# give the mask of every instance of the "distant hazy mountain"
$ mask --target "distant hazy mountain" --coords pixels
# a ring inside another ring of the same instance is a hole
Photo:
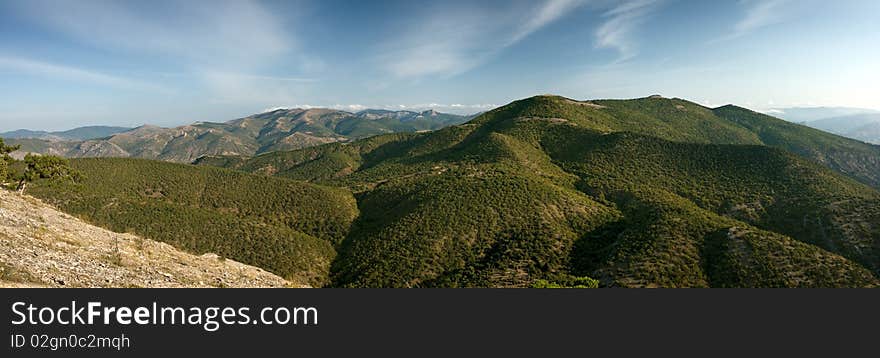
[[[242,155],[247,156],[280,150],[293,150],[325,143],[343,142],[385,133],[426,131],[464,122],[471,117],[440,113],[432,110],[422,112],[402,111],[368,110],[355,113],[328,109],[279,109],[222,123],[201,122],[173,128],[165,128],[148,125],[107,134],[101,130],[108,127],[86,127],[64,132],[45,133],[26,131],[18,131],[7,138],[19,138],[7,141],[22,146],[21,151],[57,155],[74,158],[85,157],[134,157],[188,163],[204,155]]]
[[[880,144],[880,113],[863,113],[845,116],[828,118],[803,123],[808,126],[855,139],[877,144]]]
[[[880,114],[880,111],[877,111],[869,109],[848,107],[794,107],[792,108],[779,108],[768,111],[767,114],[793,122],[809,122],[833,118],[870,113]]]
[[[880,144],[880,111],[858,108],[836,107],[816,107],[812,108],[796,108],[774,109],[767,113],[790,121],[799,123],[828,132],[870,143]]]
[[[83,140],[107,137],[119,133],[131,130],[131,128],[127,127],[99,126],[86,126],[65,131],[57,132],[51,134],[67,139],[76,140]]]
[[[51,140],[83,140],[107,137],[119,133],[130,130],[132,128],[107,126],[86,126],[64,131],[49,132],[45,131],[35,131],[24,129],[0,133],[0,137],[5,138],[23,139],[24,138]]]
[[[5,138],[42,138],[51,134],[45,131],[35,131],[24,129],[20,129],[12,131],[0,133],[0,137]]]
[[[880,121],[875,121],[855,128],[848,131],[843,135],[851,138],[860,140],[871,143],[880,145]]]
[[[813,121],[803,122],[807,125],[819,129],[835,133],[842,134],[866,125],[872,123],[880,122],[880,113],[862,113],[850,115],[826,118]]]

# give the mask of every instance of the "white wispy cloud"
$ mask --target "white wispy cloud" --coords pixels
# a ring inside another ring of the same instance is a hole
[[[518,42],[532,33],[564,16],[568,12],[586,3],[586,0],[548,0],[538,7],[537,12],[522,25],[517,30],[514,34],[508,41],[507,46],[511,45]]]
[[[298,87],[315,80],[306,76],[271,76],[260,73],[283,62],[295,74],[322,67],[322,61],[303,52],[299,47],[295,33],[282,18],[263,6],[260,2],[251,0],[185,1],[158,0],[147,3],[104,0],[73,1],[31,0],[14,4],[12,8],[25,18],[79,44],[92,47],[111,58],[120,55],[137,58],[149,64],[161,64],[185,77],[194,78],[188,84],[202,87],[205,92],[226,102],[261,101],[260,94],[269,95],[269,101],[294,92],[283,87],[288,86]],[[121,81],[67,72],[68,77],[107,83]],[[287,13],[288,21],[296,15]]]
[[[636,42],[632,37],[633,33],[647,18],[651,13],[657,9],[662,0],[630,0],[620,2],[615,6],[604,12],[603,16],[606,20],[599,26],[595,33],[596,48],[609,48],[617,51],[619,55],[618,62],[622,62],[632,58],[638,53]]]
[[[726,41],[738,38],[746,35],[756,30],[783,22],[785,18],[784,6],[791,0],[741,0],[739,4],[745,8],[745,14],[734,26],[731,33],[711,41],[711,43]]]
[[[136,54],[168,56],[178,60],[195,61],[201,64],[224,65],[230,63],[251,63],[281,54],[294,46],[295,41],[276,16],[254,1],[221,0],[217,1],[153,1],[149,3],[125,2],[106,0],[72,1],[30,0],[16,4],[16,9],[36,23],[41,24],[77,41],[111,51],[129,51]]]
[[[222,76],[233,79],[238,79],[257,80],[279,82],[295,82],[304,83],[315,82],[318,80],[315,78],[302,77],[284,76],[274,76],[245,73],[227,72],[222,73],[214,73],[215,76]]]
[[[252,105],[265,105],[273,103],[285,103],[291,98],[299,98],[308,93],[308,88],[315,80],[310,78],[288,77],[280,77],[211,70],[203,70],[193,74],[203,82],[212,101],[218,103],[242,103]]]
[[[533,33],[565,16],[569,12],[586,3],[586,0],[545,0],[537,3],[531,2],[508,3],[506,8],[471,6],[462,8],[433,10],[427,18],[416,16],[418,22],[413,24],[406,34],[385,44],[377,61],[385,70],[398,78],[410,78],[432,75],[450,76],[460,74],[484,63],[495,56],[502,50],[519,42]]]
[[[61,79],[70,81],[83,82],[122,89],[141,90],[159,92],[169,92],[166,88],[158,85],[146,82],[99,72],[86,69],[25,58],[15,57],[0,56],[0,68],[5,69],[14,73],[22,73],[39,76],[48,79]]]

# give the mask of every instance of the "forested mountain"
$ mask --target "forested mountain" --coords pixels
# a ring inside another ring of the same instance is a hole
[[[297,149],[320,144],[344,141],[392,132],[412,132],[436,129],[466,121],[469,117],[441,113],[431,110],[421,112],[368,110],[356,113],[326,109],[280,109],[222,123],[203,122],[172,128],[165,128],[147,125],[94,139],[78,140],[73,136],[99,132],[83,128],[72,131],[41,135],[17,133],[6,142],[23,146],[20,151],[64,156],[70,158],[93,157],[130,157],[187,163],[205,155],[253,155],[272,151]]]
[[[265,176],[204,167],[101,159],[72,161],[89,178],[87,184],[41,185],[34,194],[55,202],[63,209],[115,229],[129,228],[148,237],[174,243],[209,250],[231,244],[230,258],[262,267],[282,257],[239,250],[257,236],[231,222],[185,228],[182,218],[188,210],[207,210],[205,221],[217,213],[231,213],[281,229],[296,230],[287,239],[295,264],[268,268],[277,274],[308,276],[311,283],[356,287],[495,286],[518,287],[537,285],[588,286],[596,279],[602,287],[876,287],[880,270],[880,192],[868,185],[877,185],[878,148],[732,106],[710,109],[684,100],[653,97],[634,100],[577,101],[555,96],[536,96],[485,113],[468,122],[425,133],[398,133],[255,156],[210,156],[196,162]],[[198,233],[218,227],[230,228],[223,235]],[[186,181],[207,178],[237,178],[194,183]]]
[[[333,244],[342,240],[351,222],[357,215],[356,201],[347,190],[294,181],[253,175],[215,168],[198,168],[187,165],[138,159],[118,158],[87,158],[72,161],[74,168],[86,174],[80,183],[65,182],[45,183],[30,190],[31,194],[45,199],[62,210],[76,215],[85,220],[118,232],[130,232],[146,238],[166,242],[180,248],[200,254],[209,252],[262,268],[294,281],[320,285],[326,283],[330,263],[334,256]]]
[[[669,99],[657,96],[631,100],[604,100],[580,102],[561,97],[549,96],[538,96],[512,103],[495,111],[480,116],[470,123],[481,123],[501,113],[505,116],[523,119],[536,118],[548,118],[561,122],[576,121],[581,128],[586,128],[603,133],[620,132],[631,132],[677,142],[698,143],[762,145],[782,149],[819,163],[876,188],[880,188],[880,147],[828,133],[802,125],[792,123],[743,108],[730,105],[712,109],[681,99]],[[282,158],[287,154],[279,154],[255,157],[247,163],[229,163],[256,171],[261,163]],[[282,164],[274,164],[264,170],[284,172],[287,168]],[[224,161],[237,159],[223,158],[205,158],[202,163],[218,160]]]

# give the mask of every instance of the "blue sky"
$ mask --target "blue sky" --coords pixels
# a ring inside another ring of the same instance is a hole
[[[198,121],[224,121],[275,107],[319,106],[353,110],[368,108],[435,109],[468,114],[536,94],[553,93],[579,99],[640,97],[655,94],[685,98],[709,106],[733,103],[760,110],[799,106],[848,106],[880,109],[880,1],[752,0],[708,1],[662,0],[396,1],[61,1],[0,1],[0,130],[23,128],[56,130],[91,124],[136,125],[146,123],[169,126]]]

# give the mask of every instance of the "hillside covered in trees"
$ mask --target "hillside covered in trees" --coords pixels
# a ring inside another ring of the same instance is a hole
[[[536,96],[484,113],[471,121],[427,133],[399,133],[256,156],[206,156],[197,161],[198,167],[137,160],[74,160],[71,164],[88,178],[85,183],[43,184],[32,192],[94,223],[116,230],[127,230],[195,251],[220,250],[222,254],[285,276],[307,276],[310,283],[349,287],[587,287],[595,284],[605,287],[876,287],[880,270],[880,194],[877,190],[880,148],[785,122],[737,107],[706,108],[684,100],[653,97],[634,100],[577,101],[555,96]]]
[[[167,243],[198,254],[210,252],[265,269],[295,281],[319,285],[324,284],[334,255],[333,244],[343,240],[350,223],[358,215],[355,200],[346,190],[281,179],[257,176],[217,168],[197,168],[186,165],[136,159],[74,159],[71,164],[86,175],[78,182],[49,182],[31,189],[31,194],[45,199],[56,206],[85,220],[117,232],[126,232]]]

